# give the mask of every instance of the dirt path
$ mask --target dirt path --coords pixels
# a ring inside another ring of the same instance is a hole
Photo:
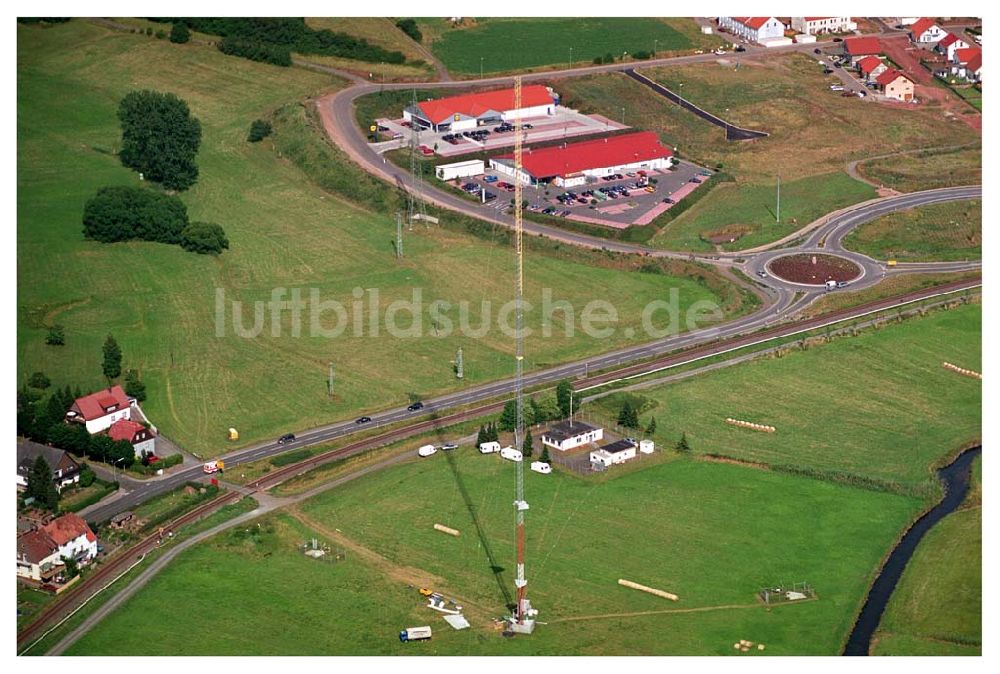
[[[924,152],[938,152],[957,149],[979,147],[982,143],[969,143],[965,144],[953,145],[915,149],[867,157],[851,161],[846,164],[846,171],[851,178],[870,185],[876,188],[885,190],[888,193],[879,196],[890,196],[901,193],[884,187],[879,183],[868,178],[858,169],[859,164],[863,164],[872,161],[899,156],[903,156],[913,154],[918,154]]]

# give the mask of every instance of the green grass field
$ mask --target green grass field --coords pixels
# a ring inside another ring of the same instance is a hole
[[[921,153],[879,159],[861,163],[858,167],[859,171],[868,178],[898,191],[907,192],[957,185],[967,185],[982,184],[982,152],[980,148],[964,148],[955,150]]]
[[[777,183],[723,183],[674,220],[669,222],[652,241],[655,246],[671,250],[711,251],[716,247],[712,242],[723,236],[737,240],[718,244],[723,250],[742,250],[771,242],[789,234],[831,211],[877,197],[876,191],[868,185],[852,179],[844,173],[832,173],[781,183],[780,222],[776,221],[777,197]]]
[[[893,594],[876,634],[875,655],[982,655],[982,508],[974,507],[950,514],[934,527],[921,542]]]
[[[982,254],[982,202],[977,200],[929,205],[880,217],[854,230],[844,240],[844,244],[848,249],[857,251],[878,259],[895,259],[907,261],[935,261],[980,259]]]
[[[484,338],[397,339],[387,335],[355,337],[349,328],[340,339],[293,337],[287,311],[278,337],[240,338],[229,327],[222,338],[215,337],[216,288],[244,305],[245,324],[252,324],[252,303],[269,301],[273,288],[317,289],[322,300],[338,300],[350,308],[355,288],[379,288],[383,311],[392,300],[410,299],[413,287],[423,288],[424,306],[439,298],[454,303],[447,316],[456,319],[458,301],[471,303],[470,326],[481,325],[481,300],[494,301],[493,316],[512,293],[512,253],[496,242],[447,228],[419,229],[406,235],[406,259],[394,261],[394,213],[373,213],[318,188],[294,165],[278,157],[269,140],[253,146],[244,140],[251,120],[339,83],[302,69],[284,69],[225,56],[211,49],[113,32],[79,20],[50,28],[18,27],[18,373],[45,371],[58,383],[92,389],[101,386],[101,343],[112,332],[124,350],[124,367],[139,369],[150,394],[143,408],[163,433],[187,448],[207,456],[222,453],[226,428],[236,425],[246,443],[354,415],[359,412],[458,387],[450,366],[458,347],[464,348],[466,387],[512,373],[512,342],[495,329]],[[121,166],[113,154],[121,136],[115,115],[118,99],[130,89],[146,87],[174,92],[186,100],[203,125],[199,183],[182,197],[192,218],[224,225],[232,247],[219,258],[189,254],[176,247],[141,242],[107,245],[81,240],[82,204],[104,184],[138,184],[137,175]],[[554,337],[528,339],[528,369],[640,341],[639,312],[648,301],[678,287],[682,306],[717,295],[697,280],[654,274],[624,273],[612,265],[590,266],[569,253],[528,259],[526,297],[539,307],[543,287],[581,309],[592,299],[611,299],[619,309],[621,328],[609,339],[566,337],[557,323]],[[46,326],[55,322],[66,326],[66,347],[45,346]],[[326,396],[327,369],[332,360],[338,372],[336,398]],[[445,324],[424,326],[430,335]],[[527,322],[537,327],[540,309]]]
[[[647,406],[640,419],[644,427],[652,415],[658,420],[654,440],[673,446],[684,432],[695,454],[712,454],[827,474],[844,474],[844,479],[873,480],[889,483],[887,488],[924,491],[936,484],[930,467],[940,458],[981,434],[981,382],[946,371],[941,364],[947,360],[978,371],[981,363],[981,305],[968,305],[913,319],[775,358],[758,360],[691,379],[639,392]],[[725,423],[727,416],[777,427],[775,434],[746,430]],[[618,414],[617,394],[595,401],[596,413]]]
[[[577,66],[589,64],[593,59],[610,53],[617,59],[621,59],[624,53],[651,52],[656,48],[658,55],[693,49],[704,43],[693,21],[680,19],[668,20],[644,18],[542,18],[535,17],[522,19],[504,18],[477,19],[475,25],[455,28],[442,27],[442,19],[422,19],[421,26],[432,40],[431,49],[453,74],[479,76],[481,64],[485,74],[571,63]],[[676,25],[687,22],[690,26]]]
[[[483,548],[484,539],[494,551],[504,587],[512,585],[513,523],[509,495],[513,485],[512,464],[464,451],[448,459],[443,455],[376,474],[303,505],[306,525],[284,514],[221,536],[190,551],[72,648],[71,654],[686,654],[728,654],[740,638],[766,643],[768,654],[836,653],[883,550],[918,507],[916,500],[780,474],[688,460],[660,465],[597,486],[559,472],[545,478],[529,472],[527,483],[532,505],[528,532],[530,593],[545,622],[530,639],[503,640],[490,626],[490,618],[502,615],[504,601]],[[425,607],[409,584],[428,584],[463,603],[474,629],[455,633]],[[760,587],[791,579],[811,581],[820,595],[819,601],[767,611],[753,596]],[[313,535],[328,540],[346,536],[347,562],[328,564],[307,559],[293,547]],[[672,590],[682,597],[677,604],[616,586],[621,577]],[[415,624],[432,624],[436,637],[428,644],[399,644],[396,631]],[[483,541],[477,536],[458,483],[459,476],[483,526]],[[463,531],[457,540],[431,530],[433,522],[444,522]],[[700,608],[705,611],[618,617],[619,613]],[[176,627],[165,633],[158,627],[165,619]],[[303,619],[321,613],[325,620]]]
[[[847,161],[908,149],[979,142],[979,135],[965,125],[948,122],[933,108],[901,110],[844,98],[827,88],[836,78],[826,75],[811,56],[796,54],[759,62],[747,61],[738,69],[723,58],[717,62],[641,69],[643,73],[711,112],[738,125],[768,132],[769,137],[739,142],[726,142],[723,130],[704,121],[622,74],[561,79],[550,83],[561,94],[565,105],[618,118],[624,106],[626,123],[657,131],[668,145],[677,147],[679,156],[712,168],[720,168],[735,177],[736,185],[724,184],[669,224],[653,244],[705,251],[711,248],[699,235],[744,226],[751,230],[728,248],[740,249],[778,238],[790,230],[778,226],[766,232],[764,223],[773,222],[776,178],[782,181],[782,221],[797,218],[802,227],[812,216],[876,196],[874,190],[845,176]],[[968,184],[967,171],[980,170],[978,154],[963,161],[963,168],[952,173],[927,165],[912,173],[929,176],[940,185]],[[912,156],[889,162],[894,165],[912,161]]]

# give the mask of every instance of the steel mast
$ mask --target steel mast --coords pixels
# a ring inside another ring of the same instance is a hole
[[[523,123],[520,116],[522,89],[521,77],[514,77],[514,108],[518,115],[514,123],[514,211],[515,221],[514,236],[516,263],[516,336],[516,365],[515,386],[516,406],[515,449],[521,451],[525,434],[523,394],[524,326],[523,303],[524,277],[523,256],[523,216],[522,212],[523,188],[521,179],[523,147],[522,128]],[[525,513],[529,507],[524,496],[524,459],[515,462],[516,478],[516,499],[514,503],[516,511],[516,601],[511,628],[514,632],[530,634],[534,629],[536,610],[532,609],[526,596],[525,557]]]

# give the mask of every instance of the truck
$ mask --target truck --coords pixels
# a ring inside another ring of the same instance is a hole
[[[422,457],[428,457],[436,453],[437,449],[433,445],[430,444],[422,446],[418,449],[418,455]]]
[[[204,464],[203,469],[204,474],[211,474],[219,471],[220,469],[218,461],[212,461]]]
[[[413,627],[402,630],[399,634],[399,638],[401,642],[415,641],[420,640],[431,639],[432,635],[432,630],[430,626],[422,626],[418,627]]]

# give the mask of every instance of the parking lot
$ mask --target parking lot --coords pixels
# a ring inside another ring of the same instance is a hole
[[[611,179],[596,179],[583,186],[565,189],[554,186],[525,186],[523,193],[529,211],[621,229],[634,225],[646,225],[688,195],[707,179],[710,172],[692,163],[681,161],[670,170],[646,171],[647,184],[643,187],[643,177],[637,172],[620,173]],[[461,179],[458,185],[453,180],[448,183],[498,210],[509,209],[513,196],[514,186],[508,177],[488,169],[484,175]]]
[[[526,129],[525,143],[537,143],[630,128],[600,115],[584,115],[573,109],[556,106],[553,114],[523,119]],[[514,142],[513,130],[506,129],[498,122],[472,131],[440,133],[421,129],[419,136],[420,144],[425,147],[424,153],[429,156],[433,154],[443,157],[449,157],[513,146]],[[405,146],[409,143],[413,130],[402,120],[378,119],[377,123],[388,148]]]

